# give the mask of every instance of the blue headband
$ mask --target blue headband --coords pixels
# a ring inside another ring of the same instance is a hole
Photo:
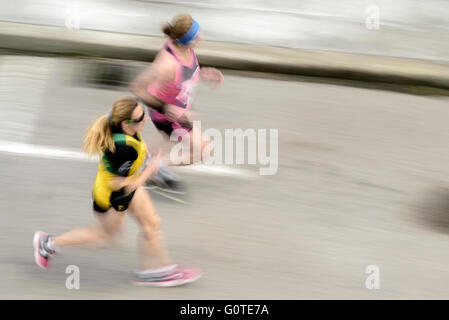
[[[188,31],[180,38],[175,41],[179,43],[185,45],[189,43],[191,41],[197,36],[199,29],[199,24],[194,20],[192,20],[192,24]]]

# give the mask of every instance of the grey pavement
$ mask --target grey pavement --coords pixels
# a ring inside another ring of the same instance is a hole
[[[0,188],[2,222],[0,226],[0,298],[39,299],[320,299],[448,299],[449,255],[447,247],[449,229],[448,186],[449,162],[447,120],[449,115],[448,98],[423,97],[391,92],[327,84],[309,83],[302,80],[259,78],[249,74],[226,71],[224,86],[216,91],[200,86],[194,105],[203,120],[203,128],[279,128],[279,169],[276,175],[246,180],[229,176],[201,175],[177,169],[189,184],[189,205],[181,205],[154,195],[155,205],[163,220],[163,228],[169,249],[175,260],[183,264],[203,268],[204,278],[188,286],[168,290],[135,287],[129,283],[131,272],[137,267],[136,226],[129,218],[122,238],[114,248],[67,248],[55,260],[53,269],[45,272],[34,265],[31,243],[33,232],[39,229],[58,234],[74,227],[93,223],[90,194],[96,170],[96,163],[31,157],[1,152]],[[98,87],[80,81],[79,75],[87,72],[89,64],[82,60],[18,56],[0,56],[0,80],[10,85],[1,91],[0,104],[2,127],[2,140],[31,144],[78,149],[86,126],[97,116],[107,112],[113,100],[126,92],[126,88]],[[81,272],[81,290],[67,290],[65,268],[69,265],[78,265]],[[367,265],[377,265],[380,269],[380,290],[368,290],[365,286]],[[161,138],[149,122],[144,135],[150,147],[157,145]],[[244,165],[240,169],[257,173],[258,166]]]

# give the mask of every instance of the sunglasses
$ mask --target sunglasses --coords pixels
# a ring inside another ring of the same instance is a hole
[[[137,119],[132,119],[126,120],[126,123],[140,123],[142,120],[143,122],[143,120],[145,116],[145,110],[144,110],[141,116]]]

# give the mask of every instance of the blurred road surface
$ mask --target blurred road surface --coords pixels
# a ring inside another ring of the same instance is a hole
[[[0,21],[17,22],[126,33],[161,36],[160,24],[171,19],[174,14],[185,12],[192,14],[202,25],[203,35],[206,40],[244,43],[271,46],[334,51],[427,59],[448,60],[449,54],[449,21],[446,14],[449,10],[449,3],[444,0],[421,1],[417,0],[339,0],[307,0],[299,1],[287,0],[277,1],[255,0],[248,1],[210,0],[137,1],[121,0],[18,0],[14,1],[0,0]],[[372,18],[379,17],[379,29],[372,29],[376,24]]]
[[[275,176],[257,176],[253,179],[223,175],[207,175],[178,170],[189,183],[190,203],[184,206],[155,195],[155,205],[163,220],[163,228],[169,249],[175,260],[185,265],[199,267],[205,271],[204,279],[190,285],[169,290],[135,287],[130,284],[131,273],[137,265],[136,224],[129,218],[122,238],[115,247],[103,249],[66,248],[55,260],[53,270],[43,271],[34,264],[31,242],[34,230],[43,230],[57,235],[74,227],[93,223],[90,194],[97,164],[90,162],[25,156],[15,153],[0,152],[0,196],[2,205],[0,231],[0,298],[59,299],[375,299],[449,299],[449,253],[447,246],[449,227],[448,189],[449,161],[447,120],[449,111],[447,98],[434,98],[326,84],[309,83],[299,79],[258,78],[244,73],[226,73],[224,86],[218,92],[200,86],[195,102],[195,109],[202,114],[204,128],[279,128],[279,170]],[[76,75],[87,73],[88,65],[82,61],[40,57],[0,56],[0,122],[1,140],[30,145],[41,145],[78,150],[86,127],[96,116],[108,112],[113,99],[128,92],[112,88],[95,88],[80,81]],[[67,265],[78,265],[81,272],[81,290],[68,290],[65,286]],[[380,290],[367,290],[365,269],[371,264],[380,267]],[[144,134],[149,144],[156,144],[160,138],[150,122]],[[258,166],[246,165],[238,169],[257,174]]]

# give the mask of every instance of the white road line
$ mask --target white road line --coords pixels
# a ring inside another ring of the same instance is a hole
[[[200,164],[196,165],[182,166],[176,167],[175,171],[179,171],[181,173],[203,174],[206,175],[230,176],[248,179],[252,179],[257,177],[257,173],[243,170],[235,168],[225,166],[221,166],[207,165]]]
[[[0,141],[0,152],[5,153],[22,156],[31,157],[51,159],[61,159],[78,161],[87,162],[98,162],[99,158],[95,157],[90,158],[85,154],[79,151],[71,149],[59,148],[49,146],[39,145],[33,145],[29,144],[6,141]]]
[[[88,155],[80,151],[72,149],[49,146],[41,145],[37,145],[0,140],[0,153],[4,153],[18,156],[62,160],[67,160],[85,162],[91,162],[95,163],[99,161],[99,157],[88,157]],[[243,179],[253,179],[258,177],[257,173],[225,166],[203,165],[191,165],[189,166],[173,167],[176,172],[182,173],[201,174],[206,175],[225,176]]]
[[[154,189],[144,188],[151,191],[155,193],[172,200],[179,203],[184,204],[188,204],[188,202],[182,200],[159,191],[155,189]]]

